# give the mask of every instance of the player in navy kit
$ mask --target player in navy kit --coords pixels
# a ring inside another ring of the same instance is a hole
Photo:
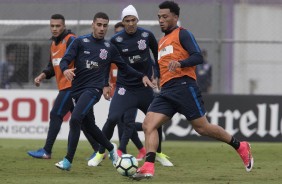
[[[73,107],[71,96],[71,81],[67,81],[61,71],[57,61],[59,61],[63,56],[70,43],[74,40],[76,36],[69,30],[66,29],[64,16],[60,14],[55,14],[51,16],[50,23],[50,28],[52,35],[52,43],[50,47],[50,60],[47,66],[42,73],[37,76],[34,80],[35,86],[39,87],[42,80],[51,78],[55,76],[59,92],[57,96],[53,107],[50,113],[50,121],[49,128],[46,141],[44,147],[34,151],[28,151],[28,155],[33,156],[31,157],[42,159],[50,159],[52,151],[53,146],[61,127],[63,121],[63,117],[70,111],[72,111]],[[99,144],[87,133],[83,125],[82,127],[83,131],[95,152],[99,149]],[[68,67],[73,67],[73,64]]]
[[[124,122],[128,121],[131,122],[131,126],[127,126],[127,128],[133,128],[134,130],[132,134],[131,138],[130,138],[139,151],[137,156],[136,157],[137,160],[140,161],[144,158],[146,154],[146,150],[141,141],[138,135],[138,131],[143,131],[142,127],[142,123],[138,122],[135,122],[136,117],[137,113],[137,108],[135,108],[129,110],[125,112],[121,120],[117,123],[118,131],[118,137],[121,143],[117,151],[120,157],[123,153],[127,153],[127,149],[126,148],[127,144],[128,143],[124,144],[124,140],[122,143],[121,141],[123,133],[125,127]],[[111,89],[110,94],[111,98],[113,97],[115,89],[116,89],[116,84],[118,69],[116,65],[115,64],[111,64],[111,68],[109,78],[110,76],[109,82]],[[123,22],[119,22],[115,24],[114,28],[115,34],[123,30],[124,30],[124,25],[121,23]],[[96,151],[91,158],[90,159],[94,158],[95,154],[96,156]],[[131,118],[128,120],[123,120],[126,118]]]
[[[99,101],[102,93],[106,99],[110,97],[106,90],[104,93],[105,86],[108,86],[108,76],[111,62],[115,63],[119,68],[119,71],[128,78],[135,78],[143,82],[143,85],[147,86],[154,87],[150,80],[142,73],[138,72],[125,63],[120,56],[120,55],[116,48],[109,42],[103,39],[108,29],[109,18],[105,13],[99,12],[94,17],[92,25],[93,33],[79,37],[71,43],[60,63],[60,67],[64,75],[67,79],[72,81],[72,97],[75,104],[70,121],[70,129],[67,154],[63,160],[55,164],[55,166],[63,170],[70,170],[71,166],[78,143],[80,135],[81,123],[83,123],[90,135],[91,135],[104,147],[110,152],[110,158],[115,166],[118,158],[117,151],[114,145],[110,143],[108,139],[104,136],[102,132],[95,123],[95,119],[93,110],[93,106]],[[74,65],[75,69],[67,69],[72,60],[75,60]],[[89,121],[81,121],[85,119]]]
[[[131,66],[138,71],[144,73],[151,78],[156,84],[159,77],[159,69],[150,55],[150,49],[154,56],[155,60],[157,60],[157,42],[153,34],[149,31],[137,26],[138,16],[136,9],[131,4],[122,11],[122,17],[121,15],[122,22],[125,27],[124,30],[113,36],[111,41],[118,49],[123,59]],[[128,142],[135,130],[134,126],[135,120],[135,114],[129,114],[132,110],[138,108],[145,114],[153,98],[154,93],[152,89],[144,87],[141,82],[133,78],[126,78],[118,72],[115,93],[111,102],[109,111],[108,118],[102,130],[108,139],[111,139],[116,125],[123,114],[128,117],[124,118],[123,119],[125,126],[121,140],[121,144],[119,149],[124,150]],[[105,150],[101,145],[99,151],[93,159],[89,160],[88,165],[93,166],[97,166],[102,161]],[[161,151],[161,141],[158,150],[159,161],[165,166],[174,166]],[[162,132],[162,128],[160,127],[158,131],[161,140]]]

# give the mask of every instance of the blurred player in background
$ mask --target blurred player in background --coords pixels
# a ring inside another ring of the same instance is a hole
[[[123,59],[131,66],[138,71],[144,73],[148,76],[151,77],[156,85],[159,77],[159,69],[152,58],[151,59],[150,50],[151,50],[154,56],[155,61],[157,61],[157,42],[155,36],[149,31],[137,26],[139,19],[136,9],[131,4],[122,10],[121,20],[124,26],[124,30],[116,34],[111,38],[111,42],[117,47]],[[145,115],[153,97],[154,93],[152,89],[144,87],[141,82],[133,78],[127,78],[118,72],[116,89],[111,102],[109,111],[108,118],[102,130],[108,139],[111,139],[113,135],[114,129],[121,115],[123,115],[123,122],[125,126],[120,142],[119,151],[120,156],[126,149],[126,146],[132,136],[133,132],[136,132],[135,126],[136,108],[140,109]],[[173,166],[166,155],[161,152],[161,140],[158,147],[158,153],[157,158],[163,166]],[[102,159],[105,149],[101,146],[95,157],[87,163],[91,166],[96,166],[104,159]],[[160,141],[162,138],[162,127],[159,127],[158,131]],[[142,157],[144,156],[145,150],[143,146],[140,150],[143,154]]]
[[[240,142],[230,135],[221,127],[217,125],[209,123],[206,117],[206,113],[198,86],[196,82],[195,66],[199,64],[203,63],[203,58],[199,47],[194,37],[191,32],[183,28],[177,26],[177,22],[179,18],[180,7],[173,1],[165,1],[159,5],[158,17],[161,30],[165,33],[164,37],[160,39],[158,49],[160,73],[160,81],[161,91],[159,95],[155,97],[149,108],[144,121],[143,126],[145,134],[145,143],[147,151],[145,163],[137,171],[132,177],[138,180],[153,177],[155,169],[154,165],[159,138],[157,128],[159,127],[173,117],[176,112],[183,114],[192,125],[195,131],[201,135],[213,138],[229,144],[235,149],[242,159],[247,172],[251,171],[253,164],[253,158],[251,152],[250,146],[248,142]]]
[[[14,63],[16,60],[16,54],[15,50],[8,50],[8,48],[7,47],[6,54],[6,60],[2,62],[0,62],[0,89],[10,89],[11,87],[10,83],[13,76],[15,72],[15,68]]]
[[[61,127],[63,120],[64,116],[70,111],[72,111],[73,107],[72,99],[70,95],[71,91],[71,81],[67,81],[60,69],[59,66],[60,61],[69,45],[76,37],[71,31],[66,29],[64,16],[60,14],[55,14],[51,16],[50,23],[50,28],[52,35],[52,43],[50,49],[50,60],[47,66],[40,75],[37,76],[34,80],[35,86],[39,87],[41,82],[45,79],[49,79],[55,76],[59,92],[57,96],[53,107],[50,113],[50,121],[49,128],[46,141],[44,147],[39,149],[35,151],[28,151],[28,155],[29,155],[35,158],[46,159],[50,159],[52,151],[53,146]],[[94,151],[99,149],[99,144],[91,137],[83,127],[82,129],[86,137],[90,143]],[[70,69],[74,67],[73,60],[70,66],[69,64]]]
[[[119,67],[119,71],[128,78],[134,78],[134,77],[143,82],[143,85],[147,86],[154,87],[150,80],[142,73],[138,72],[125,63],[122,59],[117,49],[109,42],[104,39],[106,33],[108,28],[109,19],[107,14],[100,12],[95,14],[92,24],[92,34],[81,36],[73,41],[66,52],[60,63],[60,67],[65,77],[70,81],[72,81],[72,97],[75,104],[74,109],[71,115],[70,124],[70,130],[68,142],[68,148],[67,153],[63,160],[55,164],[57,168],[64,170],[70,170],[79,141],[81,125],[83,124],[91,136],[92,135],[99,143],[99,144],[108,150],[114,167],[118,158],[116,147],[105,137],[100,129],[95,123],[95,117],[93,111],[94,105],[100,100],[102,93],[106,99],[110,99],[108,90],[104,92],[105,88],[108,89],[109,85],[108,81],[110,68],[110,64],[113,62]],[[70,69],[69,67],[74,59],[75,68]]]
[[[203,64],[197,65],[196,69],[197,81],[198,86],[202,93],[209,93],[211,92],[212,76],[212,67],[210,63],[208,62],[207,55],[207,50],[202,50],[203,60]]]

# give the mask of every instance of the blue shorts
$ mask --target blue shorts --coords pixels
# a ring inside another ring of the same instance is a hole
[[[190,121],[201,117],[205,115],[206,111],[204,107],[204,103],[202,99],[201,93],[196,83],[196,81],[194,82],[188,81],[190,82],[183,82],[180,84],[176,84],[168,87],[162,88],[160,94],[156,96],[155,97],[152,102],[148,110],[148,112],[154,112],[163,114],[171,118],[177,112],[184,115],[186,119]]]

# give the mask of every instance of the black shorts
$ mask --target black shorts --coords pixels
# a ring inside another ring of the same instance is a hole
[[[148,110],[148,112],[154,112],[164,114],[169,117],[171,118],[177,112],[184,115],[185,116],[187,120],[193,120],[201,117],[205,115],[206,112],[202,98],[201,93],[195,81],[192,83],[188,83],[180,84],[172,86],[166,88],[162,88],[162,89],[159,95],[155,96]]]

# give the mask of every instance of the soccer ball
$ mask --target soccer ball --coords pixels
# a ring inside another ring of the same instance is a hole
[[[138,167],[138,163],[137,159],[133,156],[129,154],[123,154],[118,160],[116,166],[116,170],[117,168],[118,173],[124,176],[131,176],[136,173]]]

